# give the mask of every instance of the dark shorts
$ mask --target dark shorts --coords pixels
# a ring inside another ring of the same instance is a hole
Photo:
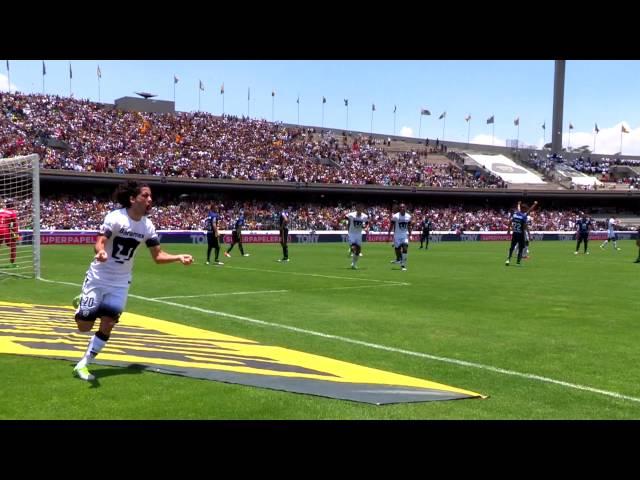
[[[232,242],[235,243],[241,243],[241,235],[239,235],[236,231],[232,231]]]
[[[212,232],[207,232],[207,238],[208,246],[214,248],[219,248],[219,242],[218,237],[214,236]]]
[[[281,243],[285,243],[286,244],[288,240],[288,235],[289,229],[287,228],[283,228],[285,229],[280,229],[280,239]]]

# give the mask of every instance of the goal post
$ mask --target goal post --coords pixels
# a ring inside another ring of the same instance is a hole
[[[6,158],[0,158],[0,278],[5,275],[31,278],[40,278],[40,207],[39,154]]]

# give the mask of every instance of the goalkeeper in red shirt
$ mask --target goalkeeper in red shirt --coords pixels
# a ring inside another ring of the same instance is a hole
[[[16,248],[19,237],[18,229],[17,214],[13,207],[14,207],[12,201],[6,199],[4,208],[0,208],[0,245],[4,243],[10,248],[10,267],[16,267],[15,261],[16,259]]]

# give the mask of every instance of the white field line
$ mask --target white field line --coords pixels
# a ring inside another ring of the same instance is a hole
[[[443,362],[468,367],[475,368],[517,377],[561,386],[573,389],[602,395],[614,398],[640,403],[640,398],[626,395],[616,392],[609,391],[563,381],[533,374],[519,372],[492,366],[471,362],[386,346],[335,335],[327,334],[306,329],[264,321],[247,317],[187,305],[130,294],[129,296],[141,300],[163,304],[171,306],[246,322],[264,326],[283,329],[300,333],[367,347],[375,349]],[[70,285],[80,288],[80,284],[42,279],[39,279],[46,282]]]
[[[394,281],[373,279],[364,278],[350,277],[327,275],[308,273],[294,272],[279,270],[274,270],[243,267],[229,266],[227,268],[245,270],[267,272],[303,276],[307,276],[324,278],[357,281],[362,281],[373,282],[392,285],[392,284],[409,286],[411,283]]]
[[[256,294],[279,293],[283,293],[290,292],[290,290],[266,290],[264,291],[256,291],[236,292],[216,293],[193,295],[179,296],[175,296],[155,297],[151,299],[156,300],[171,299],[186,298],[211,297],[219,296],[240,295],[252,295]]]

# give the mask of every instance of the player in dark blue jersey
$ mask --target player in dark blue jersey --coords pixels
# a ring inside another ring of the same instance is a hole
[[[221,203],[217,208],[212,204],[210,207],[210,211],[205,221],[205,228],[208,246],[207,249],[207,257],[206,264],[209,265],[210,263],[211,250],[215,248],[215,254],[214,265],[224,265],[219,260],[220,245],[219,242],[219,231],[220,213],[224,207]]]
[[[244,214],[242,210],[236,219],[232,233],[232,242],[228,249],[223,253],[227,257],[231,257],[230,252],[236,244],[238,244],[241,255],[245,257],[249,256],[249,254],[244,252],[242,241],[242,236],[241,232],[242,228],[245,224],[245,219]]]
[[[517,265],[521,265],[521,261],[525,246],[526,231],[528,227],[527,216],[537,205],[537,201],[536,200],[530,209],[527,205],[519,202],[516,211],[511,215],[510,222],[508,227],[507,234],[512,234],[511,243],[508,254],[508,259],[504,262],[507,267],[510,263],[515,247],[518,246],[517,261]],[[525,209],[525,213],[521,211]]]
[[[291,207],[287,208],[282,211],[279,216],[279,223],[280,243],[282,247],[283,254],[283,258],[277,261],[282,262],[289,262],[288,249],[288,240],[289,222],[289,218]]]
[[[640,225],[637,230],[636,243],[636,244],[639,248],[638,255],[638,257],[634,263],[640,263]]]
[[[424,248],[428,250],[430,231],[432,227],[432,223],[430,219],[425,215],[424,219],[420,224],[421,228],[420,247],[418,248],[423,249],[423,242],[425,246]]]
[[[581,243],[584,243],[584,254],[589,254],[588,249],[588,240],[589,232],[592,228],[592,224],[591,220],[587,218],[586,214],[584,212],[580,212],[580,217],[576,222],[576,237],[577,241],[575,255],[579,253]]]

